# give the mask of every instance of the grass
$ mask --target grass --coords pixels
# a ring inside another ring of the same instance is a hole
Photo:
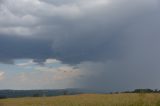
[[[48,97],[30,98],[22,98],[8,99],[4,99],[0,100],[0,106],[160,106],[160,94],[82,94],[82,95],[64,96],[52,97]]]

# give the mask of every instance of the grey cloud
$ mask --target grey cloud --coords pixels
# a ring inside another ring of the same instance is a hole
[[[60,5],[64,4],[73,3],[79,0],[47,0],[43,1],[45,0],[39,0],[42,2],[49,3],[53,3],[55,5]]]
[[[61,29],[63,29],[60,33],[61,36],[52,36],[54,39],[53,49],[60,55],[57,55],[58,59],[59,59],[65,62],[78,63],[85,61],[104,61],[110,59],[119,58],[123,58],[124,55],[128,48],[126,48],[128,42],[127,37],[124,33],[128,28],[128,27],[137,22],[137,21],[149,16],[152,12],[156,11],[157,8],[155,6],[153,2],[150,7],[149,3],[152,1],[147,2],[142,0],[142,1],[137,3],[135,2],[131,2],[123,0],[123,1],[117,3],[116,1],[111,2],[111,5],[100,8],[97,9],[97,12],[93,13],[90,11],[84,17],[83,15],[81,19],[70,21],[66,21],[65,24],[61,23],[59,24]]]
[[[82,70],[86,70],[85,73],[92,76],[86,76],[80,84],[94,86],[122,89],[131,89],[135,87],[160,87],[158,85],[159,65],[160,54],[159,47],[160,32],[158,28],[160,27],[159,20],[160,16],[159,12],[160,8],[158,0],[136,0],[132,1],[124,0],[108,0],[108,3],[104,4],[104,0],[95,2],[90,0],[84,1],[77,0],[73,2],[72,0],[66,1],[54,1],[49,0],[45,1],[40,0],[41,5],[35,4],[23,11],[18,8],[8,6],[8,10],[13,14],[20,15],[28,15],[36,17],[38,23],[31,27],[26,25],[30,32],[34,32],[31,35],[24,38],[21,36],[11,37],[12,33],[7,33],[9,36],[3,35],[5,36],[0,35],[0,61],[6,61],[10,62],[10,60],[26,58],[32,58],[36,61],[41,62],[48,58],[53,58],[60,60],[64,63],[71,64],[78,67]],[[26,24],[24,20],[20,22]],[[48,10],[46,6],[51,7]],[[2,30],[4,34],[7,31]],[[20,23],[18,26],[23,27]],[[35,5],[38,7],[33,9]],[[23,4],[26,6],[27,2]],[[92,75],[97,78],[94,79]],[[8,5],[4,3],[3,5]],[[85,63],[87,61],[90,63]],[[111,63],[107,63],[111,61]]]
[[[31,30],[30,26],[26,27],[31,32],[35,32],[30,34],[36,38],[49,39],[45,41],[37,39],[31,41],[29,44],[30,40],[25,39],[19,40],[15,40],[11,37],[10,39],[8,35],[8,40],[2,36],[3,41],[5,42],[1,48],[6,48],[10,41],[11,40],[12,45],[20,45],[25,47],[14,47],[7,49],[9,52],[9,54],[4,53],[4,49],[2,50],[1,57],[10,59],[10,57],[15,59],[18,58],[30,58],[39,57],[35,59],[41,61],[48,57],[53,57],[62,61],[69,64],[76,64],[80,63],[84,61],[106,61],[109,59],[117,59],[124,58],[128,49],[126,46],[128,42],[127,37],[129,35],[124,35],[125,30],[137,21],[147,17],[151,14],[157,10],[157,6],[156,1],[158,0],[152,0],[145,1],[143,0],[130,2],[126,0],[116,1],[109,1],[109,4],[100,7],[94,8],[88,8],[90,9],[84,7],[85,4],[77,5],[83,15],[78,17],[74,19],[67,19],[61,16],[57,16],[39,17],[33,14],[28,11],[23,10],[25,16],[29,12],[29,15],[39,18],[39,24],[31,28],[36,30]],[[22,12],[21,10],[17,10],[19,8],[9,7],[7,8],[12,12],[10,9],[15,8],[12,14],[16,14],[16,11]],[[37,46],[32,48],[31,49],[31,53],[28,53],[30,49],[27,49],[33,45]],[[44,9],[46,5],[42,5],[38,8]],[[88,5],[94,1],[86,1]],[[41,46],[42,50],[39,50],[38,46]],[[79,4],[80,1],[75,1],[75,3]],[[67,5],[64,1],[58,1],[63,3]],[[23,27],[22,25],[18,25],[19,27]],[[58,8],[62,8],[59,5]],[[32,12],[36,12],[36,8],[35,10]],[[23,20],[21,23],[25,23]],[[73,2],[69,0],[68,2]],[[42,2],[47,2],[46,0]],[[23,36],[23,31],[21,32]],[[29,47],[26,47],[27,44]],[[40,57],[44,57],[41,59]],[[16,37],[19,39],[21,38]],[[19,50],[14,50],[17,49]]]
[[[126,28],[125,29],[123,35],[124,33],[127,42],[125,48],[126,46],[126,51],[124,52],[125,56],[123,56],[123,58],[116,60],[111,59],[105,62],[99,63],[83,63],[78,67],[82,70],[89,70],[86,73],[82,79],[82,83],[84,87],[100,89],[104,88],[111,91],[124,90],[129,90],[139,88],[151,88],[153,89],[160,88],[159,83],[159,77],[158,75],[160,74],[159,69],[160,69],[159,65],[160,61],[160,49],[159,44],[160,46],[159,39],[160,39],[159,34],[160,33],[159,28],[160,24],[159,20],[160,16],[157,10],[145,17],[141,18]]]
[[[41,0],[42,4],[32,11],[25,9],[23,11],[25,16],[28,13],[30,16],[37,17],[39,22],[35,27],[25,26],[28,28],[28,32],[34,32],[30,35],[38,38],[53,40],[52,44],[42,40],[37,39],[35,42],[43,42],[38,44],[42,45],[47,46],[46,51],[50,51],[47,44],[51,44],[52,48],[54,52],[50,53],[53,57],[62,61],[69,64],[77,64],[86,61],[106,61],[112,59],[116,59],[123,58],[126,54],[128,44],[127,35],[123,34],[130,26],[140,20],[142,20],[154,13],[159,9],[157,5],[158,5],[157,0],[149,0],[145,1],[145,0],[128,1],[126,0],[116,1],[112,0],[114,1],[109,1],[109,4],[107,4],[100,6],[89,8],[84,7],[85,3],[84,1],[74,1],[77,7],[82,14],[78,17],[69,19],[63,16],[46,15],[45,17],[40,17],[36,12],[41,12],[38,10],[45,10],[47,5],[44,5],[43,2],[51,2],[49,1],[42,1]],[[21,10],[16,10],[19,8],[9,7],[7,6],[9,10],[12,14],[16,14],[16,11],[21,13]],[[61,5],[66,4],[67,6],[67,3],[63,1],[58,2],[64,3],[56,8],[61,10]],[[85,2],[89,4],[95,3],[89,0]],[[24,57],[30,57],[34,58],[34,56],[26,56],[29,54],[24,54]],[[23,30],[17,33],[19,34],[27,32]],[[42,57],[49,57],[48,53],[44,53],[47,55]],[[63,10],[62,14],[67,11]],[[53,13],[44,13],[47,14],[55,14]],[[27,22],[23,21],[19,23],[24,23]],[[33,11],[37,14],[33,15]],[[21,24],[18,27],[23,27]],[[66,1],[72,3],[73,1]],[[28,4],[22,4],[25,6]],[[21,57],[20,55],[16,58]],[[49,5],[54,5],[55,3]],[[13,50],[11,48],[10,52]],[[33,54],[35,52],[33,49]],[[36,60],[41,60],[40,58]],[[6,30],[8,30],[6,26]],[[16,31],[18,30],[20,29],[16,29]],[[57,1],[54,2],[58,3]],[[21,42],[18,43],[21,44]],[[95,4],[96,6],[96,1]]]
[[[25,38],[13,36],[12,37],[7,35],[0,35],[1,36],[0,43],[0,56],[1,62],[8,63],[13,63],[11,62],[15,59],[27,59],[31,58],[37,60],[35,59],[42,60],[47,58],[51,58],[53,50],[51,48],[51,41],[47,40],[46,41],[44,40],[37,40],[29,38]]]

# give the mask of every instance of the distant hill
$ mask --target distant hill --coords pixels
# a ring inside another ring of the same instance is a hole
[[[73,91],[71,90],[72,91],[64,89],[60,89],[58,90],[0,90],[0,98],[8,98],[23,97],[34,97],[49,96],[53,96],[66,95],[70,94],[71,95],[78,94],[81,92],[74,90]]]
[[[68,95],[82,94],[91,93],[105,94],[110,93],[105,90],[98,90],[90,89],[74,88],[70,88],[68,89],[63,89],[47,90],[0,90],[0,99],[6,98],[10,98],[25,97],[37,97],[48,96],[46,97],[50,96],[53,96]],[[160,93],[160,90],[143,89],[136,89],[133,91],[127,91],[121,93],[159,93]],[[109,92],[112,93],[120,93],[122,92]]]
[[[35,97],[48,96],[52,96],[67,95],[73,95],[77,94],[90,93],[104,93],[106,92],[102,91],[87,89],[82,89],[70,88],[68,89],[64,89],[48,90],[0,90],[0,98],[9,98],[24,97]]]

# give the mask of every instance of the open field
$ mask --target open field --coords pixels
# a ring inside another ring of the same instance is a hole
[[[4,99],[0,100],[0,106],[160,106],[160,94],[82,94],[82,95],[64,96],[52,97],[48,97],[30,98],[22,98],[8,99]]]

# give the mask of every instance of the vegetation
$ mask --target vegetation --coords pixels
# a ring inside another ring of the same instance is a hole
[[[0,99],[9,98],[25,97],[37,97],[50,96],[54,96],[65,95],[69,95],[80,94],[79,90],[73,89],[74,90],[70,89],[58,89],[56,90],[0,90]]]
[[[119,93],[121,94],[86,94],[67,96],[47,97],[39,97],[35,98],[31,97],[25,98],[4,99],[1,99],[0,102],[0,106],[160,106],[160,94],[156,93],[127,93],[123,94]]]
[[[156,89],[155,90],[149,89],[136,89],[132,92],[135,93],[160,93],[160,91]]]

